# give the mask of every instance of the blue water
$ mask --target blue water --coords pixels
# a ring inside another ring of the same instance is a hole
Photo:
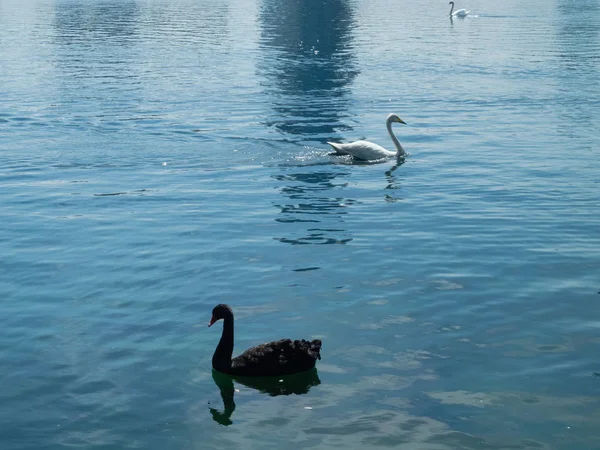
[[[463,449],[600,449],[600,309],[600,96],[600,5],[596,0],[519,1],[465,0],[456,5],[472,10],[471,17],[449,21],[447,1],[313,0],[7,0],[0,1],[0,255],[0,449],[269,449],[388,448],[428,450]],[[221,326],[206,328],[214,304],[230,303],[236,315],[236,351],[279,337],[323,339],[317,382],[306,384],[303,394],[273,396],[236,381],[235,410],[225,403],[210,370]],[[356,164],[347,158],[331,156],[326,142],[366,138],[391,148],[383,120],[393,111],[409,124],[394,128],[409,155],[403,163]]]

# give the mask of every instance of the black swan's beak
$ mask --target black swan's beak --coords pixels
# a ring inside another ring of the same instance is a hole
[[[211,317],[211,319],[208,325],[208,327],[212,326],[216,321],[215,317],[213,317],[215,316]]]

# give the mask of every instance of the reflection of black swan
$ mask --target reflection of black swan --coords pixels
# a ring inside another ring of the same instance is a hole
[[[238,376],[232,377],[214,370],[212,372],[213,379],[215,383],[219,388],[224,406],[223,413],[211,407],[210,412],[214,420],[222,425],[232,425],[231,417],[236,407],[234,400],[234,380],[241,384],[272,396],[296,394],[297,395],[306,394],[311,387],[319,385],[321,382],[318,376],[316,368],[313,369],[302,373],[286,376],[282,378],[264,377],[248,377]]]
[[[209,326],[222,318],[224,322],[222,335],[212,359],[212,365],[215,370],[232,375],[249,376],[280,376],[298,373],[309,370],[315,367],[316,360],[321,358],[320,354],[321,344],[320,340],[309,341],[284,339],[263,344],[253,347],[236,357],[232,358],[234,343],[234,323],[233,312],[229,306],[221,304],[214,308]]]

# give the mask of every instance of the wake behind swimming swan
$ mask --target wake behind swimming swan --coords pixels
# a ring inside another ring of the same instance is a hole
[[[404,124],[406,123],[395,114],[389,114],[386,120],[386,128],[396,148],[396,151],[390,151],[374,143],[363,140],[356,141],[349,143],[340,143],[326,142],[335,149],[336,154],[343,155],[350,155],[357,160],[370,161],[393,157],[401,157],[407,154],[392,131],[392,122]]]

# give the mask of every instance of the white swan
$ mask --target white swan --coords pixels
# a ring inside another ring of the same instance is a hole
[[[357,159],[366,161],[375,160],[396,156],[403,156],[407,154],[392,131],[392,122],[404,124],[406,123],[395,114],[389,114],[386,120],[386,127],[397,150],[396,152],[390,151],[378,145],[368,141],[361,140],[348,143],[340,143],[326,142],[331,145],[337,154],[350,155]]]
[[[470,13],[470,9],[469,11],[465,9],[460,9],[456,11],[453,12],[454,6],[454,1],[450,1],[449,4],[451,5],[450,16],[451,17],[465,17]]]

